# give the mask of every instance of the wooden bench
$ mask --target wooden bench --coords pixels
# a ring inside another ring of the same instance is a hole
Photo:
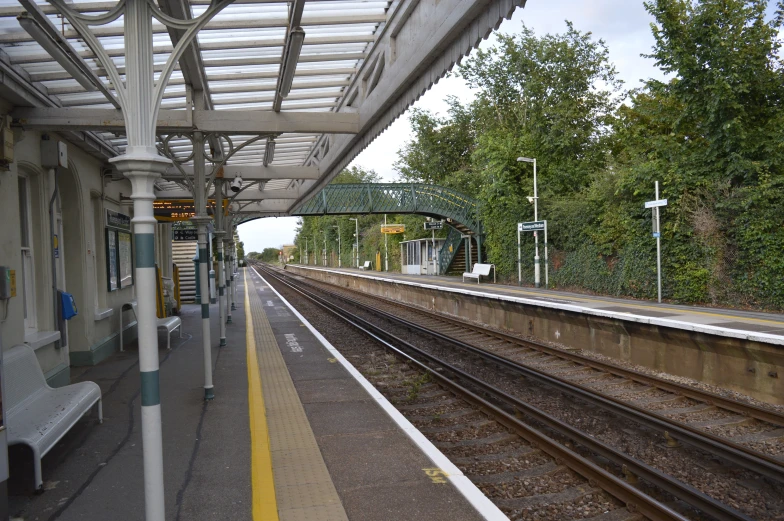
[[[170,335],[175,329],[179,329],[179,337],[182,338],[182,332],[181,327],[182,323],[180,318],[175,316],[157,319],[157,329],[165,329],[167,333],[167,349],[171,349],[170,344]],[[138,324],[137,301],[134,300],[127,303],[123,304],[120,314],[120,351],[124,351],[123,330],[123,312],[131,309]]]
[[[371,261],[365,261],[363,267],[362,265],[359,269],[364,271],[365,270],[372,270],[372,268]]]
[[[493,270],[494,284],[496,280],[496,275],[495,268],[494,264],[480,264],[478,263],[473,266],[472,272],[463,273],[463,282],[467,278],[476,278],[478,285],[482,276],[489,276],[491,269]]]
[[[83,382],[52,389],[47,383],[34,351],[27,345],[18,345],[5,352],[3,356],[4,396],[7,411],[8,445],[24,444],[29,446],[33,451],[35,486],[37,491],[43,490],[41,460],[76,423],[84,415],[97,403],[99,423],[102,423],[102,400],[100,387],[94,382]]]

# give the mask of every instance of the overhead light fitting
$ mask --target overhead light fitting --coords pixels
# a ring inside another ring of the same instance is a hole
[[[272,163],[274,159],[274,155],[276,143],[274,137],[269,137],[266,144],[265,151],[265,155],[263,160],[263,164],[265,167]]]
[[[91,92],[97,90],[94,80],[87,75],[80,64],[72,57],[67,49],[67,43],[60,40],[59,35],[55,32],[56,37],[51,34],[26,12],[24,12],[16,18],[22,27],[36,42],[86,90]]]
[[[517,160],[519,162],[525,162],[532,163],[536,160],[530,158],[524,157],[518,157]]]
[[[237,193],[242,189],[242,179],[238,174],[233,180],[230,185],[230,188],[232,192]]]
[[[305,32],[301,27],[297,27],[289,33],[287,42],[286,55],[283,67],[279,93],[282,98],[286,98],[290,92],[295,72],[305,37]]]

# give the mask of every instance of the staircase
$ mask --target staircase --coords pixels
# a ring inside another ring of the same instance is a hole
[[[466,268],[466,256],[465,239],[460,238],[463,235],[471,235],[472,251],[471,259],[472,265],[478,262],[478,253],[476,240],[472,231],[466,227],[458,223],[450,224],[451,228],[440,254],[441,260],[441,267],[439,271],[448,275],[460,275],[468,270]],[[448,251],[451,245],[452,251]]]
[[[178,267],[180,275],[180,293],[182,302],[195,302],[196,285],[193,258],[196,254],[198,246],[197,241],[172,241],[172,249],[173,261]]]

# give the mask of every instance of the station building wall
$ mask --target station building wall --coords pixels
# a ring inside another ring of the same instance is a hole
[[[58,348],[54,309],[52,266],[53,243],[49,218],[49,204],[54,188],[53,174],[41,165],[41,131],[15,132],[14,160],[8,171],[0,171],[0,264],[16,271],[16,297],[7,301],[7,309],[0,308],[0,336],[4,350],[24,342],[33,348],[50,385],[58,386],[70,383],[70,366],[96,365],[119,349],[120,311],[123,304],[135,298],[135,285],[108,291],[105,219],[106,209],[132,216],[131,187],[129,180],[109,181],[101,176],[101,161],[68,142],[68,168],[58,169],[57,175],[60,194],[55,226],[58,237],[57,287],[74,295],[79,314],[69,321],[67,327],[67,345]],[[171,276],[171,225],[159,225],[157,229],[156,258],[164,276]],[[136,335],[134,316],[126,310],[123,322],[125,342],[132,341]],[[66,140],[55,134],[49,134],[50,139]]]

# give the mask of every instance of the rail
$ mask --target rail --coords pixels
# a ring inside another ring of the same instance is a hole
[[[490,410],[505,424],[553,456],[560,459],[579,474],[600,484],[602,488],[622,501],[635,504],[639,512],[653,519],[681,519],[665,507],[619,478],[599,468],[575,453],[522,422],[515,416],[507,412],[510,407],[513,412],[532,419],[586,447],[640,477],[717,519],[736,520],[750,518],[728,506],[640,461],[630,457],[578,430],[521,401],[385,331],[376,325],[344,309],[336,308],[334,304],[308,291],[292,285],[268,270],[263,270],[333,314],[377,339],[443,384],[448,386],[486,410]],[[370,312],[405,323],[402,319],[344,296],[326,292],[332,297],[345,301]],[[405,351],[413,352],[428,362],[423,363],[395,346],[404,346]],[[429,330],[428,334],[454,343],[455,340]],[[480,397],[477,393],[493,397],[493,403]],[[465,388],[458,381],[475,387],[475,392]],[[415,324],[407,323],[415,328],[424,329]],[[495,359],[502,364],[509,361]],[[462,344],[475,351],[481,350]]]

